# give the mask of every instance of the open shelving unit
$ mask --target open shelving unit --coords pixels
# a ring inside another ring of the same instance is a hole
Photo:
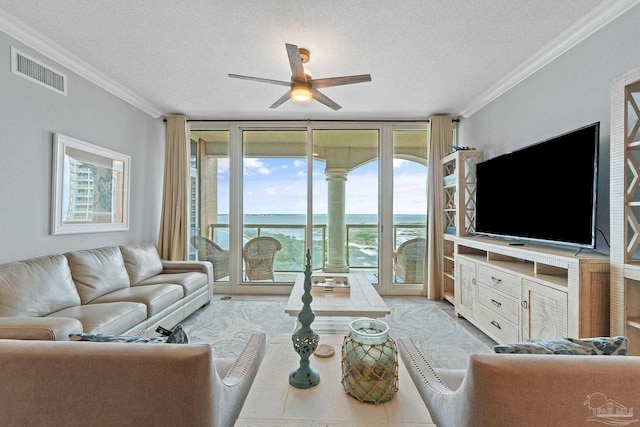
[[[443,299],[455,305],[455,255],[456,249],[455,238],[474,234],[475,228],[475,186],[476,180],[475,165],[483,159],[483,153],[478,150],[459,150],[445,156],[442,161],[443,180],[442,184],[443,208],[443,255],[441,276],[442,280],[441,294]]]
[[[640,355],[640,170],[640,67],[613,81],[612,86],[611,109],[610,168],[610,214],[611,254],[611,335],[626,335],[630,343],[628,351],[630,355]]]

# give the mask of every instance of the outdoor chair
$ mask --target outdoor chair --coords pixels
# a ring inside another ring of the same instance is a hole
[[[192,236],[190,240],[192,245],[196,248],[198,260],[211,262],[213,266],[213,280],[216,281],[222,278],[229,276],[229,252],[223,249],[211,240],[201,236]]]
[[[406,241],[400,245],[394,255],[395,275],[405,283],[422,283],[423,279],[423,269],[425,256],[426,240],[423,238],[415,238]]]
[[[262,236],[251,239],[244,245],[243,252],[245,267],[245,275],[247,279],[251,281],[256,280],[270,280],[274,281],[274,273],[273,268],[275,255],[282,247],[280,242],[273,237]]]

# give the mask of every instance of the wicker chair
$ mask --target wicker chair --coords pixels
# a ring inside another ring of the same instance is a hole
[[[406,283],[421,283],[423,280],[423,269],[425,256],[426,240],[423,238],[413,238],[401,244],[394,255],[395,275]]]
[[[263,236],[251,239],[244,245],[243,252],[245,267],[245,275],[249,281],[258,280],[270,280],[274,281],[274,273],[273,268],[275,255],[282,247],[280,242],[274,238]]]
[[[213,272],[214,282],[222,278],[229,276],[229,252],[223,249],[218,245],[212,241],[202,236],[192,236],[190,240],[191,244],[195,247],[198,252],[198,260],[211,262],[213,266]]]

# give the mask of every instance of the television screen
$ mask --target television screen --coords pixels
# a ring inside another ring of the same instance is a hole
[[[476,233],[489,235],[591,248],[595,248],[595,234],[598,150],[599,144],[599,122],[536,144],[478,163],[476,170],[477,177],[476,190]]]

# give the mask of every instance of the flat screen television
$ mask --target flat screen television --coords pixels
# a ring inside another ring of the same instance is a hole
[[[584,248],[595,248],[597,181],[597,171],[599,147],[599,122],[597,122],[521,149],[486,160],[477,164],[475,233],[512,239],[572,246]]]

